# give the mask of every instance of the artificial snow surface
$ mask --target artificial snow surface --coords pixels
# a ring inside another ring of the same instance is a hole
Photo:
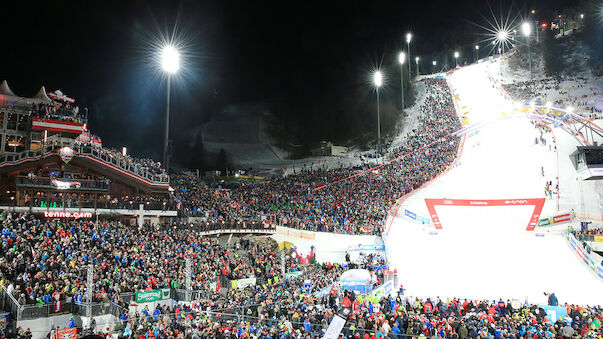
[[[546,303],[544,292],[555,292],[561,303],[603,304],[603,284],[570,248],[565,237],[567,224],[547,229],[538,228],[533,232],[525,231],[533,206],[475,207],[436,206],[443,230],[417,224],[405,218],[399,213],[386,233],[389,256],[392,266],[397,268],[400,280],[409,296],[448,297],[498,299],[498,298],[526,300],[533,303]],[[469,125],[489,123],[476,132],[466,135],[456,167],[407,197],[399,210],[408,209],[424,217],[429,217],[424,198],[482,199],[520,199],[544,197],[545,182],[560,180],[560,199],[547,199],[541,215],[547,217],[572,209],[600,215],[598,185],[591,181],[581,184],[587,202],[582,208],[579,183],[568,156],[577,146],[575,139],[556,127],[553,132],[559,143],[558,155],[549,145],[553,143],[553,134],[544,134],[548,146],[533,143],[540,134],[528,119],[519,116],[506,120],[513,107],[492,79],[499,71],[499,63],[484,62],[457,70],[447,78],[459,105],[459,114],[466,116]]]

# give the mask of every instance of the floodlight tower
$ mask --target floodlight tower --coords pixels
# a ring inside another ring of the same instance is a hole
[[[380,126],[380,116],[379,95],[379,90],[383,83],[383,77],[381,71],[378,70],[374,72],[373,77],[373,81],[375,88],[377,96],[377,125],[378,147],[378,154],[381,154],[381,147]]]
[[[522,25],[522,29],[523,33],[526,38],[526,43],[528,47],[529,59],[530,72],[531,80],[533,80],[532,60],[531,54],[530,43],[530,39],[529,39],[531,32],[531,27],[529,23],[525,21]]]
[[[455,51],[454,54],[455,61],[456,67],[459,67],[458,63],[458,59],[460,55],[458,51]]]
[[[477,64],[477,62],[479,58],[479,50],[480,46],[478,45],[479,44],[475,45],[475,61]]]
[[[180,65],[180,54],[173,46],[167,45],[162,49],[160,59],[162,69],[167,73],[167,91],[166,110],[165,135],[163,153],[163,163],[167,173],[169,170],[169,148],[168,144],[169,136],[169,127],[170,105],[170,98],[171,76],[179,71]]]
[[[406,36],[407,47],[408,53],[408,57],[409,61],[411,60],[410,43],[412,39],[412,35],[411,33],[407,33]],[[409,78],[412,79],[411,70],[411,62],[408,63],[409,69]]]
[[[403,70],[403,66],[405,62],[405,59],[406,57],[404,52],[400,52],[399,55],[398,60],[400,64],[401,84],[401,110],[403,114],[404,108],[404,87]]]

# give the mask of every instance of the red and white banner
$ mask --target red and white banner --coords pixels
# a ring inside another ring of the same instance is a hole
[[[533,231],[537,225],[546,198],[535,198],[531,199],[502,199],[480,200],[458,199],[424,199],[431,218],[436,229],[441,229],[442,226],[434,206],[441,206],[439,205],[450,206],[473,206],[477,207],[482,206],[528,206],[533,205],[534,209],[526,230],[529,231]]]
[[[77,137],[76,140],[77,141],[81,143],[91,143],[91,135],[89,131],[85,131]]]
[[[74,103],[75,100],[74,99],[69,97],[63,93],[62,92],[61,90],[57,90],[54,92],[49,92],[48,95],[49,97],[54,99],[71,103]]]
[[[66,121],[54,120],[48,120],[44,119],[34,118],[32,122],[32,128],[34,129],[54,131],[71,133],[82,134],[85,130],[85,124]]]
[[[572,217],[570,213],[565,213],[567,214],[564,214],[556,216],[553,217],[554,223],[558,223],[572,220]]]
[[[56,338],[59,339],[76,339],[77,337],[77,328],[66,328],[62,329],[57,329],[56,332]]]

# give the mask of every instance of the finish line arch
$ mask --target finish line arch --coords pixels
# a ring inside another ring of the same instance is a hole
[[[517,199],[489,199],[485,200],[473,199],[427,199],[426,197],[425,201],[428,211],[436,229],[442,229],[442,226],[434,206],[465,206],[480,207],[503,206],[528,206],[533,205],[534,209],[526,230],[527,231],[533,231],[537,225],[545,202],[545,198]]]

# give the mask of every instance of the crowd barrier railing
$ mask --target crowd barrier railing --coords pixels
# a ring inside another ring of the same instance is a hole
[[[12,316],[17,318],[21,316],[22,308],[18,301],[16,300],[14,296],[9,293],[8,292],[5,286],[2,286],[0,293],[1,305],[3,309],[9,312]]]

